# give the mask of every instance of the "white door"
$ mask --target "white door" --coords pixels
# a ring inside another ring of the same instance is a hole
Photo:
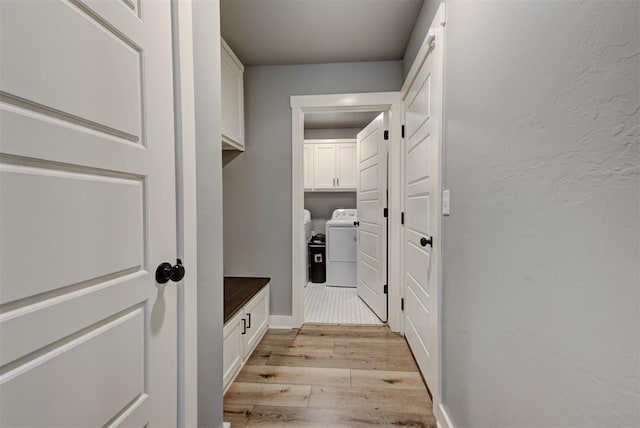
[[[440,239],[439,229],[440,213],[439,150],[441,134],[440,128],[441,114],[441,73],[442,65],[439,60],[441,46],[436,45],[431,51],[412,84],[408,88],[403,98],[406,130],[404,145],[405,167],[404,181],[405,205],[404,279],[405,283],[404,298],[405,335],[424,376],[433,394],[438,386],[437,381],[437,293],[438,255],[435,250]]]
[[[383,290],[386,283],[386,244],[387,226],[383,211],[386,207],[387,177],[387,147],[383,136],[386,121],[385,114],[381,114],[357,135],[358,171],[358,186],[357,195],[358,223],[357,291],[360,297],[376,314],[383,321],[387,321],[387,295]]]
[[[176,223],[170,2],[166,1],[77,0],[73,1],[0,1],[0,282],[0,426],[176,426],[177,416],[177,370],[176,283],[156,286],[155,267],[162,262],[176,263]]]
[[[304,184],[304,190],[311,190],[313,187],[313,145],[305,144],[303,154]]]
[[[345,189],[355,189],[357,184],[356,163],[356,144],[352,143],[338,143],[336,146],[336,183],[338,188]]]
[[[323,189],[333,189],[336,185],[336,151],[335,144],[313,144],[313,184],[314,190]]]

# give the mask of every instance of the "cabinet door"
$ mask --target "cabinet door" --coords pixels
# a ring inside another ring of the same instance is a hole
[[[314,190],[323,189],[331,189],[335,188],[336,178],[336,148],[335,144],[313,144],[313,186]]]
[[[313,146],[309,144],[304,144],[304,159],[303,163],[304,173],[304,190],[313,190]]]
[[[337,187],[343,189],[356,189],[356,143],[341,143],[336,145],[336,153]]]
[[[242,150],[244,147],[244,116],[243,93],[243,72],[223,42],[221,52],[222,52],[221,65],[222,130],[222,139],[227,148],[233,148]]]
[[[226,389],[242,366],[244,351],[244,343],[243,339],[246,335],[242,335],[243,329],[242,320],[244,317],[244,311],[241,311],[224,325],[223,332],[223,388]]]
[[[246,329],[246,333],[243,337],[244,343],[244,359],[248,358],[255,348],[260,340],[268,325],[269,301],[269,286],[265,286],[245,307]]]

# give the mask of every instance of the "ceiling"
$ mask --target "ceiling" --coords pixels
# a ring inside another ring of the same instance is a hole
[[[224,38],[244,65],[275,65],[398,60],[403,59],[404,51],[424,0],[221,0],[221,31]]]
[[[304,113],[304,129],[330,129],[353,128],[363,128],[367,125],[381,113],[379,112],[343,112],[339,113]]]

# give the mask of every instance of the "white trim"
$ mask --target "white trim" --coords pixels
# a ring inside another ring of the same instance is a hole
[[[268,329],[292,329],[293,325],[292,316],[271,315],[269,318],[269,322]]]
[[[304,112],[367,112],[390,111],[389,194],[389,227],[390,233],[388,238],[389,252],[389,306],[388,323],[392,331],[400,331],[401,313],[400,314],[401,264],[400,254],[401,244],[400,224],[402,176],[401,166],[402,148],[400,143],[401,127],[401,104],[399,92],[381,92],[377,93],[337,94],[291,96],[292,118],[292,316],[291,327],[300,327],[304,320],[303,290],[305,262],[303,255],[304,251],[303,220],[304,197],[303,162],[304,123]]]
[[[244,71],[244,66],[242,63],[233,51],[226,41],[221,37],[220,39],[221,41],[221,48],[228,54],[230,58],[243,73]]]
[[[448,413],[446,409],[441,402],[435,409],[435,414],[437,422],[437,428],[455,428]]]
[[[178,427],[198,426],[198,404],[197,329],[197,223],[196,200],[196,172],[195,110],[193,60],[192,2],[188,1],[173,1],[172,6],[172,28],[174,67],[174,103],[176,158],[176,199],[178,203],[177,222],[177,255],[183,262],[186,267],[186,274],[183,280],[177,285],[178,309]]]
[[[357,142],[356,138],[347,138],[345,139],[304,139],[304,144],[311,144],[332,143],[337,143],[335,144],[344,143],[355,143]]]

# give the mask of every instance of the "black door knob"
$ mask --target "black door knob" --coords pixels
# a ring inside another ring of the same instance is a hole
[[[177,259],[177,263],[171,269],[170,279],[175,282],[179,282],[180,281],[184,278],[185,274],[185,269],[182,263],[181,259]]]
[[[360,222],[359,221],[355,221],[353,222],[354,226],[359,226]]]
[[[431,247],[433,246],[433,238],[431,237],[428,238],[422,237],[420,241],[421,246],[424,247],[428,245]]]
[[[161,284],[165,284],[170,280],[177,282],[181,281],[184,277],[185,273],[185,269],[180,259],[177,259],[177,263],[173,266],[167,262],[162,263],[157,267],[155,275],[157,283]]]

